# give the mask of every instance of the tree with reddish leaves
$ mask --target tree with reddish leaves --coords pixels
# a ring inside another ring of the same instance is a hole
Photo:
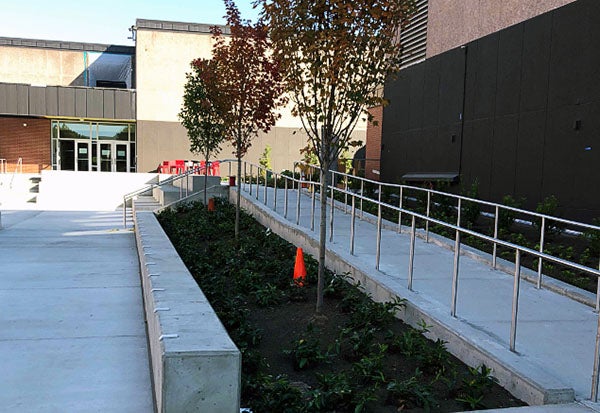
[[[182,124],[186,129],[190,143],[191,153],[202,154],[205,160],[204,177],[204,204],[207,205],[207,179],[209,158],[220,150],[220,146],[225,139],[223,119],[217,107],[210,100],[218,96],[219,90],[215,86],[213,78],[215,74],[214,62],[206,59],[195,59],[191,64],[192,71],[186,74],[187,81],[184,87],[183,103],[179,116]]]
[[[323,301],[323,277],[325,265],[326,221],[326,192],[329,171],[333,163],[352,142],[351,135],[357,123],[363,118],[371,119],[367,109],[385,103],[380,91],[386,79],[401,68],[399,30],[408,20],[414,11],[415,0],[255,0],[264,7],[261,18],[268,27],[274,55],[281,63],[287,91],[293,104],[292,113],[299,117],[319,160],[321,193],[320,240],[316,313],[321,313]]]
[[[252,24],[249,20],[243,20],[233,0],[224,0],[227,13],[226,17],[230,32],[229,36],[224,35],[220,27],[214,26],[212,30],[214,44],[212,54],[212,60],[215,70],[213,75],[211,89],[215,92],[210,101],[217,107],[223,122],[225,135],[234,148],[234,154],[238,161],[237,178],[239,187],[241,176],[241,160],[248,150],[259,131],[268,132],[275,124],[280,115],[276,111],[277,107],[284,104],[282,77],[278,60],[271,52],[271,46],[266,27],[261,23]],[[235,234],[237,240],[239,233],[240,189],[237,192]]]

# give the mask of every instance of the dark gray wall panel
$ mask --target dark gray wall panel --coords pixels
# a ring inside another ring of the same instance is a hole
[[[75,89],[67,87],[58,87],[58,115],[63,116],[69,116],[71,117],[76,116],[75,111]]]
[[[525,198],[527,203],[524,206],[530,209],[535,208],[537,202],[540,198],[541,192],[543,172],[543,155],[546,115],[545,111],[521,113],[519,120],[519,131],[517,143],[515,178],[515,190],[514,195],[516,199]]]
[[[485,199],[489,199],[490,193],[490,182],[492,158],[493,120],[489,119],[480,119],[465,123],[462,160],[461,184],[465,189],[475,182],[479,183],[478,184],[480,196]]]
[[[0,83],[0,114],[9,113],[8,102],[8,91],[9,85],[5,83]]]
[[[87,107],[88,117],[97,118],[101,118],[104,116],[103,105],[103,91],[99,89],[88,89],[87,98]]]
[[[103,92],[103,117],[108,118],[115,118],[115,101],[114,90],[106,89]]]
[[[597,51],[597,46],[600,41],[600,28],[597,20],[600,13],[600,1],[581,1],[579,7],[566,7],[556,10],[553,17],[552,34],[551,68],[549,105],[552,110],[565,105],[585,103],[591,101],[600,94],[600,82],[590,82],[590,79],[597,78],[600,73],[598,66],[600,61]]]
[[[436,56],[401,72],[402,84],[387,86],[398,96],[409,92],[409,120],[392,108],[384,113],[382,141],[386,149],[382,154],[381,180],[391,180],[400,174],[411,172],[449,173],[456,164],[460,172],[461,186],[468,187],[476,179],[479,183],[481,197],[499,202],[504,195],[511,194],[516,198],[526,197],[525,207],[532,209],[546,196],[557,195],[563,213],[575,218],[587,220],[600,215],[600,137],[600,54],[597,46],[600,42],[600,0],[579,0],[563,7],[472,42],[465,46]],[[455,120],[457,109],[462,103],[464,97],[464,126]],[[461,71],[458,56],[465,51],[468,55]],[[394,160],[387,161],[387,154],[394,154]],[[455,144],[449,144],[456,130]]]
[[[83,118],[87,116],[87,89],[79,88],[75,90],[75,110],[76,116]]]
[[[476,41],[479,47],[469,51],[468,58],[473,62],[468,65],[468,70],[474,71],[475,84],[474,87],[472,113],[473,119],[477,119],[493,117],[495,112],[495,96],[497,88],[498,50],[498,41],[499,35],[496,33]]]
[[[46,98],[46,111],[47,115],[52,116],[58,116],[58,88],[54,86],[49,86],[45,88]]]
[[[132,102],[132,92],[129,91],[115,90],[115,118],[120,119],[135,119],[135,111],[132,110],[133,107]]]
[[[27,115],[29,110],[29,106],[28,85],[17,84],[17,114],[23,115]]]
[[[439,104],[438,108],[439,112],[438,117],[440,125],[448,125],[460,121],[463,103],[464,82],[465,54],[464,49],[456,49],[448,52],[443,62],[438,66],[439,70],[439,89],[438,93],[439,99]]]
[[[411,68],[412,70],[408,92],[410,97],[409,114],[408,129],[410,130],[423,127],[424,125],[423,111],[424,99],[424,69],[423,65],[416,65]]]
[[[519,118],[518,114],[514,114],[496,118],[494,124],[494,135],[492,143],[492,159],[491,170],[490,193],[490,198],[500,200],[504,195],[513,195],[516,170],[516,163],[517,141],[519,125]]]
[[[521,89],[520,93],[521,99],[521,111],[528,111],[545,109],[547,104],[548,94],[549,73],[552,20],[552,14],[548,13],[537,17],[528,21],[523,26],[523,43],[521,77]]]
[[[430,127],[433,125],[437,125],[439,120],[439,94],[440,62],[442,58],[437,56],[427,60],[423,63],[424,67],[423,109],[423,128]]]
[[[521,64],[523,37],[523,25],[517,25],[501,32],[500,31],[498,49],[498,65],[497,86],[495,116],[503,116],[509,114],[516,114],[519,110],[519,106],[521,71]]]
[[[46,106],[46,96],[45,87],[35,87],[31,86],[29,90],[29,109],[28,114],[33,115],[46,115],[47,111]]]

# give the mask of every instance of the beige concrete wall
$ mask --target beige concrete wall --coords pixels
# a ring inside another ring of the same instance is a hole
[[[195,58],[211,58],[212,44],[210,34],[204,33],[161,30],[139,29],[137,33],[136,48],[137,128],[138,152],[138,172],[154,170],[162,160],[175,159],[199,159],[201,156],[190,153],[186,131],[180,124],[177,115],[181,108],[185,82],[185,74],[190,71],[190,62]],[[306,146],[307,138],[301,127],[301,122],[292,116],[289,107],[281,109],[282,117],[268,134],[260,134],[251,147],[245,159],[257,163],[267,144],[272,147],[272,165],[275,170],[291,169],[293,162],[301,158],[298,150]],[[366,122],[360,122],[355,131],[355,137],[366,142]],[[222,152],[214,158],[233,158],[231,146],[224,145]]]
[[[176,159],[201,159],[202,155],[192,154],[189,150],[189,142],[185,129],[179,122],[138,121],[137,131],[138,135],[138,172],[154,171],[163,160]],[[298,150],[306,145],[307,137],[304,131],[298,128],[275,127],[267,134],[262,133],[256,138],[244,159],[257,164],[267,145],[272,146],[271,159],[272,166],[275,171],[280,171],[293,168],[293,162],[302,159]],[[216,159],[234,159],[233,151],[231,145],[227,143],[222,146],[221,152],[212,158]],[[361,132],[355,132],[359,140]],[[222,171],[223,176],[228,172]]]
[[[0,46],[0,81],[8,83],[21,83],[37,85],[68,86],[83,86],[84,56],[82,51],[59,50],[27,47]]]
[[[479,38],[570,3],[576,0],[440,0],[429,0],[429,4],[427,32],[427,58],[431,57]]]

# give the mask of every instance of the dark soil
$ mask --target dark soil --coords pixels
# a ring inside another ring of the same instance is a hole
[[[433,342],[424,337],[427,325],[415,330],[392,316],[395,310],[402,311],[402,301],[387,305],[374,303],[355,286],[350,285],[344,276],[327,273],[323,316],[316,316],[316,261],[305,255],[308,274],[307,284],[301,288],[291,283],[296,248],[273,234],[243,213],[240,222],[241,235],[238,244],[233,238],[234,211],[232,207],[217,201],[217,212],[207,213],[200,204],[162,213],[159,218],[165,230],[242,353],[242,406],[251,408],[254,413],[301,412],[374,412],[422,411],[449,412],[525,405],[495,383],[491,372],[484,366],[470,369],[448,353],[443,342]]]

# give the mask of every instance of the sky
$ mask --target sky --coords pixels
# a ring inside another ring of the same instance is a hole
[[[185,22],[215,24],[224,24],[225,9],[222,0],[78,0],[9,0],[3,2],[0,14],[2,21],[0,28],[0,37],[13,37],[33,39],[55,40],[122,45],[134,45],[133,41],[127,38],[130,36],[129,28],[135,24],[136,18]],[[235,0],[243,18],[255,21],[259,11],[252,8],[252,0]]]

